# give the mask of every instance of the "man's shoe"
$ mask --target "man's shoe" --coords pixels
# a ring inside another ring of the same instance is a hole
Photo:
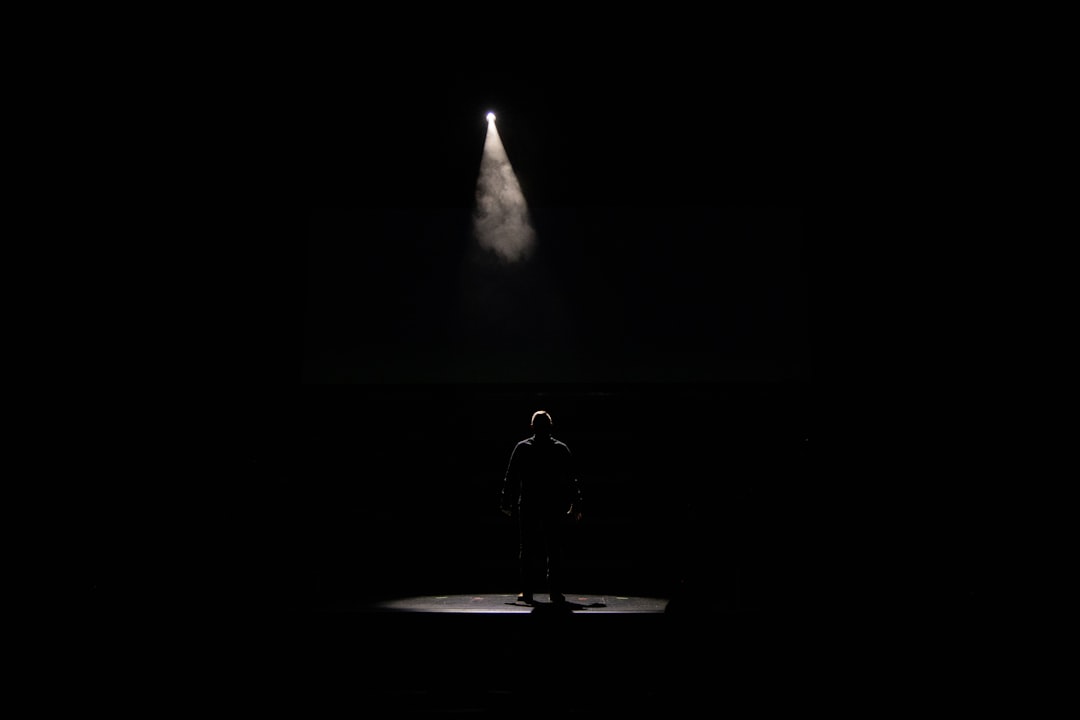
[[[560,593],[551,593],[549,597],[550,597],[551,602],[556,603],[562,603],[566,601],[565,596]]]
[[[517,601],[526,603],[527,604],[532,604],[534,601],[534,596],[530,593],[519,593],[517,597]]]

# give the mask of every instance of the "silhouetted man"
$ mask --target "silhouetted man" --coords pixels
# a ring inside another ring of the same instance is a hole
[[[552,418],[545,410],[533,412],[530,424],[534,434],[516,444],[512,452],[504,478],[500,504],[502,512],[512,516],[516,510],[519,527],[519,567],[521,591],[517,598],[527,603],[533,603],[533,594],[540,584],[546,567],[547,588],[551,602],[565,602],[562,591],[565,532],[571,520],[582,520],[582,493],[571,453],[567,445],[551,436]]]

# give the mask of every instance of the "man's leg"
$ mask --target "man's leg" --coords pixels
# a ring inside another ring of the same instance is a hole
[[[562,539],[557,521],[553,520],[545,524],[544,533],[544,541],[547,564],[547,584],[549,596],[552,602],[563,602],[565,598],[562,593],[563,571],[563,554]]]
[[[533,523],[527,521],[527,517],[522,517],[520,525],[519,546],[519,591],[518,600],[529,603],[533,602],[533,594],[536,577],[536,569],[537,562],[536,551],[539,544],[537,530]]]

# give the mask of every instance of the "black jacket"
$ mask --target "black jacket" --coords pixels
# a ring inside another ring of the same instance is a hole
[[[534,435],[517,443],[512,452],[504,478],[501,496],[501,509],[511,511],[515,508],[522,514],[540,513],[545,516],[565,515],[572,505],[575,512],[582,511],[582,493],[572,454],[566,444],[550,436]]]

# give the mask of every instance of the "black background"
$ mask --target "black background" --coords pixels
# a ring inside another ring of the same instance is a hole
[[[80,335],[66,338],[57,376],[76,401],[61,423],[83,440],[63,449],[97,476],[76,478],[74,559],[88,627],[85,659],[111,680],[110,653],[146,677],[161,674],[146,658],[168,657],[186,665],[192,648],[231,684],[235,668],[262,654],[287,674],[341,637],[335,619],[322,642],[302,642],[313,610],[406,595],[516,592],[514,524],[498,512],[498,490],[507,459],[534,409],[547,409],[580,463],[587,499],[585,520],[572,533],[569,591],[666,596],[704,622],[690,625],[686,648],[721,647],[730,613],[753,613],[738,645],[763,658],[804,630],[822,633],[797,675],[836,648],[834,630],[868,628],[873,649],[904,660],[879,634],[930,616],[913,636],[965,648],[938,660],[966,662],[996,638],[973,612],[1028,592],[1005,572],[1023,564],[1002,488],[972,469],[971,459],[994,462],[998,451],[957,422],[975,391],[962,375],[912,388],[910,367],[887,369],[893,352],[939,379],[940,347],[895,339],[878,310],[850,291],[856,322],[836,353],[816,333],[831,294],[821,277],[865,288],[882,275],[862,247],[812,283],[808,236],[820,237],[858,210],[858,241],[878,247],[897,211],[879,212],[876,184],[863,205],[836,189],[870,182],[833,158],[845,142],[865,165],[877,166],[895,136],[875,133],[873,120],[894,106],[864,104],[879,79],[792,17],[738,23],[728,16],[583,27],[566,15],[526,39],[522,22],[493,9],[494,28],[467,30],[368,17],[329,27],[268,32],[256,21],[221,28],[213,49],[192,34],[164,65],[139,65],[140,53],[118,53],[108,74],[83,69],[80,106],[62,117],[82,120],[76,178],[104,191],[87,213],[65,210],[84,226],[79,249],[111,266],[116,275],[84,274],[109,309],[72,304]],[[537,231],[535,255],[509,267],[477,248],[469,223],[489,109],[521,184]],[[340,652],[366,662],[366,635],[375,617]],[[901,414],[910,388],[921,402],[914,420]],[[136,252],[112,240],[130,228]],[[120,158],[126,185],[113,184]]]
[[[702,64],[661,63],[641,58],[577,66],[462,67],[460,61],[347,87],[316,83],[304,89],[308,198],[305,216],[300,421],[295,428],[297,476],[286,486],[304,500],[306,537],[295,563],[307,593],[338,598],[388,594],[514,590],[513,524],[496,514],[498,485],[512,444],[525,435],[532,410],[545,407],[556,418],[556,432],[578,456],[589,495],[587,519],[574,535],[576,584],[621,592],[670,596],[692,582],[726,609],[762,606],[777,586],[798,587],[806,573],[799,548],[788,544],[805,486],[810,439],[808,287],[799,186],[798,132],[805,129],[792,78],[781,72],[765,82]],[[524,262],[507,265],[479,248],[470,232],[470,218],[489,109],[525,195],[537,235],[536,252]]]
[[[552,57],[496,52],[410,54],[407,62],[328,45],[293,65],[281,59],[224,74],[205,86],[205,99],[221,113],[196,190],[217,193],[212,201],[197,198],[176,220],[188,233],[170,252],[191,255],[203,271],[176,302],[204,312],[189,322],[196,341],[151,348],[180,360],[179,371],[164,378],[149,346],[130,362],[130,371],[149,378],[145,413],[172,421],[129,455],[135,489],[153,467],[167,473],[166,502],[132,513],[135,492],[127,484],[97,496],[100,540],[87,549],[95,597],[105,606],[147,596],[299,608],[399,594],[514,590],[514,526],[497,512],[499,483],[513,443],[525,436],[531,411],[544,407],[580,461],[590,509],[575,538],[575,576],[582,592],[625,592],[671,596],[688,581],[715,586],[711,595],[730,608],[760,606],[804,569],[793,523],[803,527],[811,433],[809,303],[801,149],[820,109],[806,106],[793,65],[727,56],[702,45],[684,54],[610,50]],[[537,234],[536,251],[526,262],[509,267],[478,248],[469,223],[489,109],[524,192]],[[162,518],[183,506],[176,532],[163,532]],[[161,553],[131,538],[166,535]]]

